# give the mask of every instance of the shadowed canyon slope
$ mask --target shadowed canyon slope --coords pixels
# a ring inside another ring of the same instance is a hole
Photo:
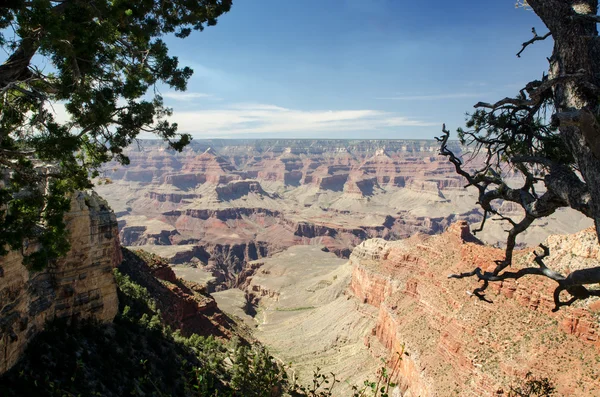
[[[117,223],[114,215],[104,200],[94,193],[77,192],[72,198],[70,211],[65,215],[65,222],[71,235],[71,248],[67,255],[52,266],[35,273],[23,265],[23,255],[18,251],[12,251],[4,257],[0,257],[0,374],[14,365],[23,353],[28,343],[45,328],[47,322],[60,318],[95,319],[102,322],[111,322],[117,313],[118,303],[116,286],[113,275],[113,269],[121,263],[122,256],[117,237]]]
[[[180,154],[166,149],[160,141],[144,141],[127,153],[131,160],[130,166],[109,165],[97,187],[118,215],[121,244],[144,249],[168,258],[172,263],[194,262],[203,264],[212,277],[211,288],[220,289],[240,285],[250,272],[246,265],[249,261],[265,257],[294,245],[322,245],[338,256],[347,258],[354,247],[370,237],[391,240],[409,237],[416,232],[428,234],[440,233],[458,218],[477,222],[482,217],[475,204],[474,192],[462,188],[464,183],[445,159],[437,155],[438,147],[436,141],[320,140],[196,140]],[[538,243],[551,233],[575,232],[590,224],[576,213],[558,212],[530,229],[520,242]],[[490,222],[480,237],[488,243],[501,242],[505,236],[500,222]],[[455,143],[454,150],[461,151]]]

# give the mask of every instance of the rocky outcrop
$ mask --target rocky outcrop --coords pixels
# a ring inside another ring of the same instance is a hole
[[[347,181],[344,186],[344,193],[349,194],[357,194],[361,196],[369,196],[373,195],[374,191],[380,187],[377,182],[377,178],[373,177],[366,177],[359,173],[350,174],[350,175]]]
[[[432,194],[443,199],[445,198],[440,189],[437,181],[433,181],[416,179],[412,179],[406,184],[406,188],[419,193],[425,193]]]
[[[263,196],[270,197],[270,195],[263,190],[259,182],[254,180],[242,180],[240,181],[236,181],[230,182],[224,185],[220,185],[215,188],[216,193],[219,200],[222,201],[234,200],[247,195],[251,194],[255,194]]]
[[[173,173],[164,175],[163,179],[163,183],[175,186],[181,189],[186,189],[193,188],[199,184],[207,183],[207,178],[205,174],[201,173]]]
[[[198,172],[205,173],[208,175],[219,175],[228,173],[236,169],[235,167],[229,163],[226,159],[218,155],[216,151],[212,148],[208,148],[200,155],[187,158],[183,163],[182,170],[190,172]]]
[[[206,220],[213,218],[224,220],[231,219],[241,219],[242,217],[256,215],[264,215],[272,217],[276,217],[280,214],[276,211],[260,208],[226,208],[222,209],[191,209],[183,211],[175,211],[163,213],[164,217],[170,218],[183,216],[202,220]]]
[[[140,169],[136,170],[132,169],[128,170],[124,173],[123,179],[127,181],[140,182],[144,182],[148,183],[152,182],[155,172],[152,170]]]
[[[365,175],[374,176],[377,180],[378,184],[383,185],[391,184],[392,185],[401,186],[405,179],[401,177],[402,171],[400,161],[391,157],[385,150],[378,150],[375,156],[368,159],[361,164],[359,170],[363,172]]]
[[[206,251],[209,253],[208,264],[204,269],[210,272],[221,282],[228,288],[232,288],[237,287],[245,282],[246,278],[252,274],[256,266],[252,261],[266,257],[269,253],[269,242],[252,242],[237,244],[217,244],[205,246]]]
[[[503,251],[483,245],[471,235],[466,222],[458,222],[441,235],[433,236],[416,235],[404,241],[390,242],[377,239],[367,241],[355,248],[350,259],[354,269],[350,288],[358,299],[379,308],[378,320],[372,334],[389,350],[390,360],[404,345],[406,353],[400,365],[398,381],[406,396],[472,396],[507,395],[509,385],[520,382],[528,372],[551,379],[560,395],[579,396],[600,395],[600,369],[596,364],[600,358],[599,325],[597,319],[600,308],[600,300],[594,297],[573,307],[562,308],[558,313],[551,313],[554,282],[536,276],[490,285],[487,296],[493,303],[485,303],[465,293],[479,285],[474,279],[448,280],[446,274],[469,271],[478,265],[485,270],[495,266],[494,261],[502,257]],[[593,230],[589,229],[574,235],[550,237],[546,243],[551,248],[551,255],[546,262],[548,266],[565,273],[584,267],[597,266],[600,252]],[[517,269],[532,263],[532,250],[524,250],[517,253],[513,267]]]
[[[178,204],[185,200],[191,200],[199,197],[195,194],[187,194],[167,193],[148,192],[144,196],[162,203],[167,202]]]
[[[287,148],[283,154],[279,156],[270,156],[263,158],[257,156],[256,161],[247,169],[256,174],[256,178],[265,181],[280,182],[286,185],[295,186],[299,185],[303,175],[302,170],[304,166],[301,158],[293,153],[291,148]]]
[[[178,279],[172,269],[164,259],[152,254],[142,251],[131,251],[123,248],[123,262],[119,268],[120,272],[130,277],[133,281],[147,289],[153,299],[165,322],[174,329],[178,329],[184,335],[188,336],[194,333],[203,336],[228,337],[232,336],[232,321],[219,310],[215,301],[206,291],[204,287],[193,282]]]
[[[119,231],[120,240],[124,246],[137,245],[171,245],[171,241],[172,237],[178,234],[176,230],[161,230],[160,232],[152,234],[147,232],[147,226],[125,226]]]
[[[44,328],[47,321],[57,318],[95,319],[104,322],[112,321],[118,310],[116,285],[112,271],[121,261],[121,251],[119,243],[116,218],[104,200],[94,193],[79,193],[73,197],[70,211],[64,216],[70,235],[71,249],[66,256],[42,271],[32,272],[22,264],[22,255],[17,252],[12,252],[0,259],[0,373],[5,372],[17,361],[31,339]]]

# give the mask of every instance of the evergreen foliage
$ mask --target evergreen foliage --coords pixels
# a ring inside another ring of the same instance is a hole
[[[184,39],[194,31],[217,24],[217,17],[230,10],[231,0],[168,1],[150,0],[32,0],[1,2],[0,7],[0,47],[10,56],[0,67],[0,255],[6,254],[9,249],[22,251],[32,268],[39,268],[67,252],[69,248],[68,239],[62,217],[69,206],[69,196],[75,190],[89,188],[101,165],[112,160],[125,164],[129,161],[123,150],[141,133],[153,134],[167,142],[172,149],[181,150],[192,138],[187,134],[178,134],[176,124],[167,120],[173,111],[164,105],[159,89],[162,85],[177,90],[184,90],[193,70],[179,65],[178,57],[170,56],[164,39],[165,34]],[[60,117],[53,110],[64,106],[65,115]]]
[[[288,388],[287,377],[283,368],[277,364],[264,348],[258,345],[249,345],[235,338],[230,341],[196,335],[185,337],[164,324],[155,302],[146,288],[132,281],[130,277],[115,270],[119,289],[120,309],[114,324],[100,324],[92,322],[69,324],[65,321],[55,321],[30,344],[23,359],[10,371],[0,378],[0,395],[5,396],[158,396],[246,396],[267,397],[280,395]]]

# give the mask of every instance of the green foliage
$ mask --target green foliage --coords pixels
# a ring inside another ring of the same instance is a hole
[[[268,352],[265,348],[258,344],[251,347],[246,346],[242,344],[234,344],[233,364],[231,370],[231,386],[234,390],[243,391],[245,396],[252,397],[266,397],[280,395],[287,384],[287,375],[285,371]]]
[[[524,381],[519,385],[511,386],[507,397],[550,397],[555,395],[555,388],[550,380],[544,377],[535,377],[531,372],[527,373]]]
[[[365,381],[362,388],[353,385],[353,397],[389,397],[389,392],[390,388],[394,388],[396,384],[392,382],[404,353],[404,346],[403,344],[400,352],[396,352],[396,357],[391,372],[387,368],[385,360],[382,359],[383,364],[378,371],[377,381]]]
[[[186,337],[164,325],[155,302],[146,289],[132,281],[128,276],[115,271],[122,305],[114,324],[100,324],[92,322],[69,324],[64,321],[56,321],[32,341],[23,359],[10,371],[0,378],[0,395],[8,397],[17,396],[183,396],[205,397],[220,396],[247,396],[266,397],[282,395],[288,388],[285,372],[262,346],[248,345],[236,338],[230,341],[222,341],[211,336],[203,337],[195,334]]]
[[[321,373],[321,368],[317,367],[313,372],[313,379],[311,385],[296,385],[292,392],[292,396],[305,397],[331,397],[335,386],[339,381],[334,373],[326,374]]]
[[[121,273],[118,269],[114,269],[113,272],[120,292],[125,298],[127,304],[135,307],[135,312],[144,314],[157,313],[156,302],[150,295],[146,288],[132,281],[128,275]],[[124,315],[125,311],[124,309],[121,315]],[[130,309],[126,311],[129,313]]]
[[[492,154],[492,160],[496,160],[496,166],[503,162],[509,162],[514,158],[521,156],[527,156],[545,158],[557,163],[568,165],[572,165],[575,161],[556,132],[556,128],[547,122],[544,115],[539,113],[531,113],[531,109],[508,109],[501,108],[493,110],[485,109],[479,109],[469,116],[466,122],[466,129],[458,128],[458,136],[463,145],[473,145],[476,150],[484,149],[484,151]]]
[[[355,385],[351,385],[352,397],[389,397],[390,388],[394,388],[396,385],[392,380],[398,367],[399,363],[402,359],[403,349],[402,352],[397,352],[397,358],[391,372],[388,369],[385,360],[381,359],[383,364],[377,372],[377,377],[375,381],[365,380],[362,386]],[[321,368],[317,367],[313,372],[313,378],[311,384],[307,385],[294,385],[290,390],[290,395],[298,397],[332,397],[335,386],[339,381],[334,373],[327,374],[321,373]]]
[[[169,55],[163,36],[188,37],[192,31],[216,24],[216,18],[230,10],[231,0],[168,1],[148,0],[71,0],[58,2],[49,0],[13,1],[0,6],[0,46],[10,57],[0,67],[0,179],[5,182],[0,184],[0,255],[5,255],[8,249],[23,251],[32,267],[39,268],[67,252],[68,242],[62,216],[68,208],[68,197],[74,190],[91,188],[91,177],[98,176],[101,165],[113,159],[125,165],[130,161],[122,150],[134,141],[140,132],[152,133],[166,141],[173,150],[180,150],[192,139],[188,134],[177,134],[177,125],[166,120],[173,112],[165,106],[158,89],[162,85],[178,90],[185,90],[187,82],[193,72],[189,67],[181,67],[177,58]],[[68,119],[58,119],[52,110],[53,106],[64,106]],[[45,71],[36,67],[43,64],[51,65]]]

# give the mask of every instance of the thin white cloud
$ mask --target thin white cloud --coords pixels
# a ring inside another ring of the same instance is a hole
[[[466,84],[467,87],[483,87],[488,86],[488,83],[484,82],[476,81],[471,81]]]
[[[178,123],[180,132],[186,132],[198,136],[210,136],[265,133],[303,133],[312,132],[319,133],[353,131],[363,131],[367,132],[398,127],[423,127],[440,126],[439,122],[432,123],[401,116],[395,113],[373,110],[326,110],[308,111],[292,109],[266,104],[241,103],[218,109],[191,111],[175,111],[172,120]]]
[[[386,100],[420,100],[427,101],[442,100],[451,99],[470,98],[481,97],[486,95],[486,93],[451,93],[449,94],[421,95],[402,95],[387,97],[380,97],[375,99]]]
[[[204,93],[196,92],[182,92],[173,91],[162,94],[163,97],[166,98],[178,101],[188,101],[196,99],[207,98],[215,98],[213,95]]]
[[[289,109],[274,105],[256,103],[252,102],[244,102],[242,103],[235,103],[228,106],[229,109],[246,110],[264,110],[281,111],[285,111]]]

